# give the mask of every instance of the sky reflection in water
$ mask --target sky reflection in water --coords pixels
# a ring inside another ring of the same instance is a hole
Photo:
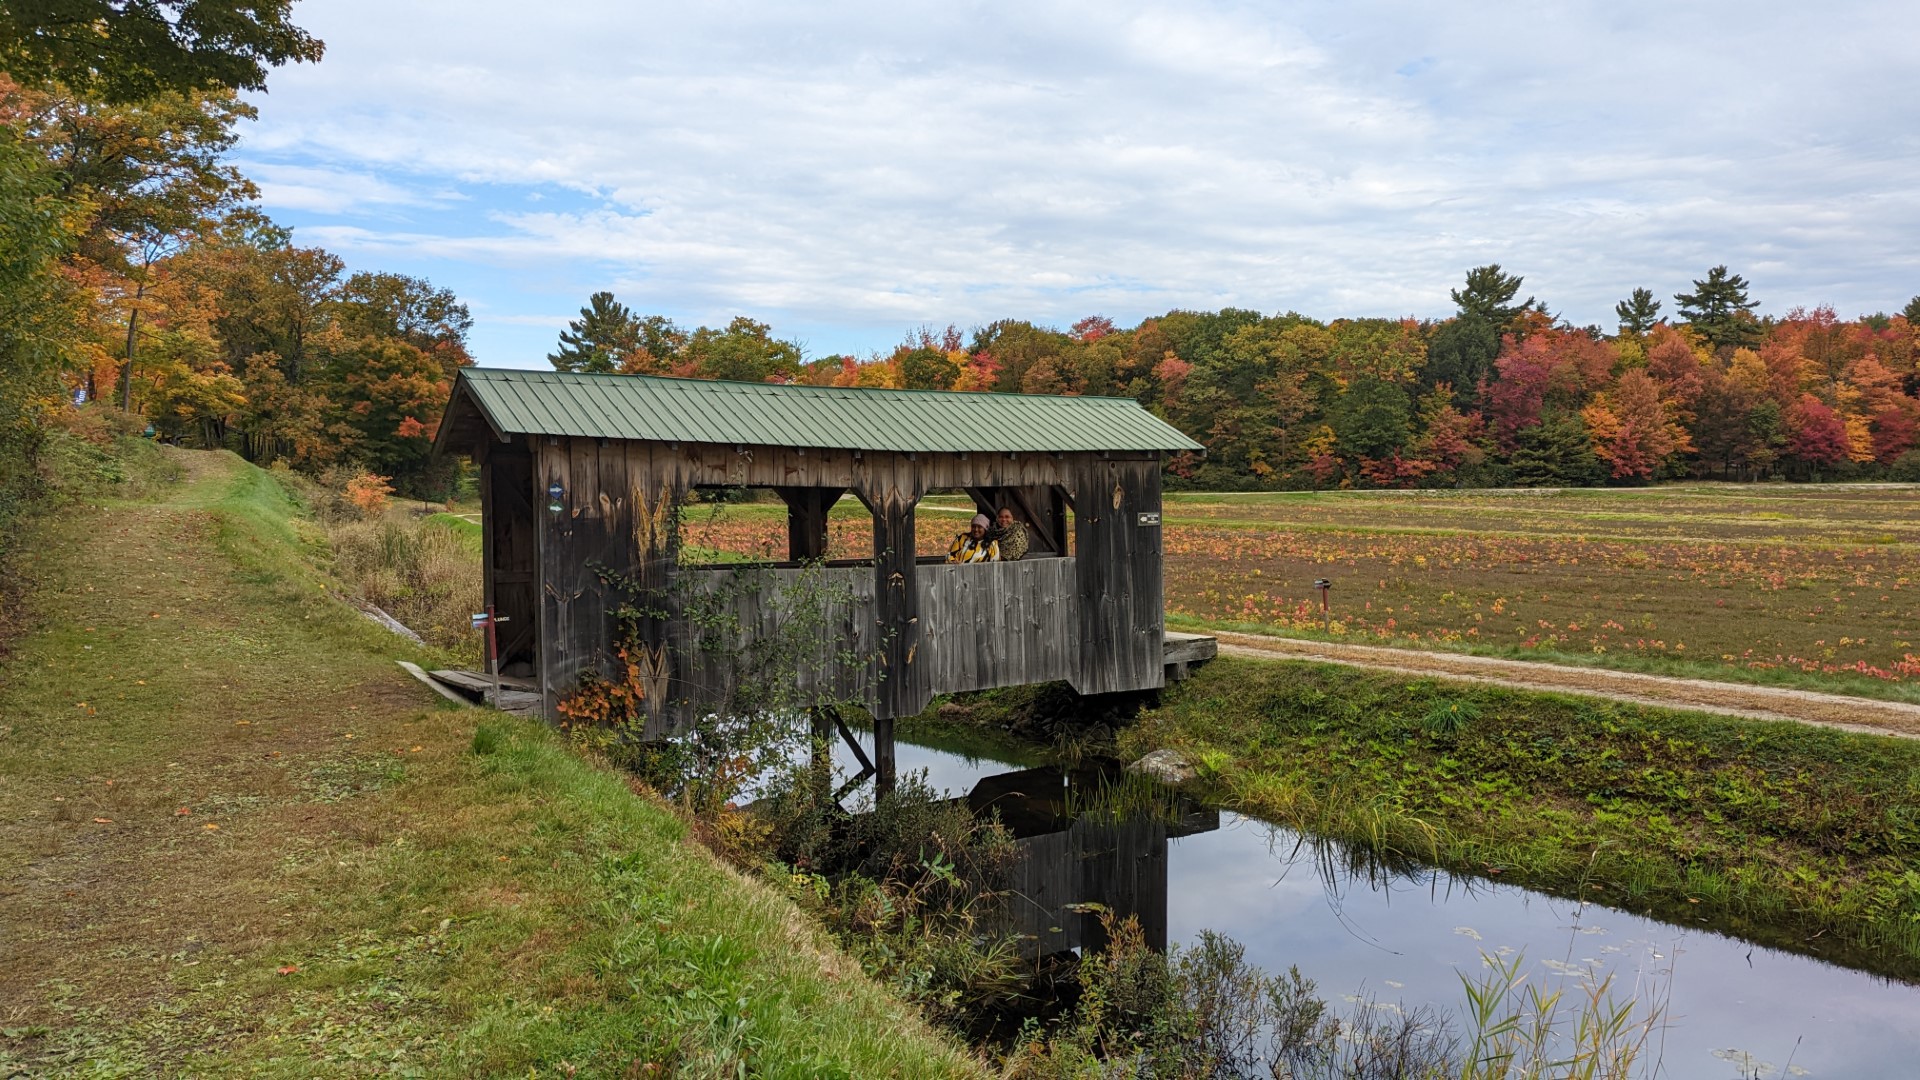
[[[1533,978],[1578,996],[1583,980],[1613,976],[1616,994],[1644,999],[1667,996],[1667,1023],[1654,1042],[1663,1078],[1920,1077],[1920,989],[1703,930],[1692,930],[1591,904],[1580,904],[1507,886],[1430,873],[1387,880],[1330,866],[1292,832],[1223,812],[1220,829],[1171,840],[1168,859],[1170,941],[1185,943],[1207,928],[1245,944],[1249,961],[1271,971],[1295,965],[1330,999],[1433,1004],[1452,1015],[1465,1001],[1460,977],[1479,978],[1484,955],[1526,954]],[[1010,765],[902,743],[897,747],[901,772],[924,771],[932,787],[962,795],[982,778],[1009,770]]]

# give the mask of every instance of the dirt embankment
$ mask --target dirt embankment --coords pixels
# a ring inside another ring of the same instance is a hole
[[[1314,660],[1437,678],[1494,684],[1518,689],[1585,694],[1639,704],[1709,711],[1759,719],[1788,720],[1873,734],[1920,738],[1920,706],[1794,689],[1750,685],[1408,649],[1219,633],[1220,652],[1227,655]]]

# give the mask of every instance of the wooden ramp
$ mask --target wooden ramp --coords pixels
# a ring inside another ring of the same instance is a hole
[[[1214,636],[1168,631],[1164,634],[1163,660],[1166,682],[1182,681],[1189,676],[1192,668],[1215,658],[1218,651],[1218,640]]]
[[[401,666],[444,697],[468,704],[487,704],[506,712],[525,715],[540,715],[542,699],[537,684],[530,680],[506,676],[499,677],[500,692],[498,701],[494,700],[494,678],[484,673],[458,669],[440,669],[429,672],[403,660]]]

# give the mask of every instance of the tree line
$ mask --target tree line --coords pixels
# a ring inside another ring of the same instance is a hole
[[[1208,447],[1205,455],[1181,455],[1168,464],[1170,484],[1212,489],[1637,484],[1672,478],[1766,479],[1920,478],[1920,296],[1899,312],[1843,321],[1827,306],[1758,318],[1747,280],[1719,265],[1674,298],[1673,320],[1650,289],[1638,288],[1616,305],[1616,332],[1568,325],[1531,296],[1519,300],[1523,279],[1496,264],[1474,268],[1451,294],[1457,312],[1447,319],[1319,319],[1246,310],[1172,311],[1124,329],[1096,315],[1063,330],[1005,319],[969,331],[920,329],[887,355],[805,357],[750,318],[688,332],[660,315],[639,315],[605,291],[594,295],[547,359],[558,370],[891,388],[1132,397]]]
[[[1206,488],[1368,487],[1640,484],[1669,478],[1920,479],[1919,296],[1900,312],[1843,320],[1824,306],[1763,318],[1743,277],[1717,266],[1670,302],[1640,288],[1619,302],[1614,331],[1570,325],[1522,290],[1523,279],[1493,264],[1469,271],[1446,319],[1320,319],[1239,309],[1167,312],[1126,328],[1094,315],[1061,329],[1009,318],[967,330],[922,328],[885,355],[813,357],[751,317],[690,330],[596,292],[547,357],[560,370],[937,390],[1131,396],[1209,448],[1169,462],[1170,484]],[[319,60],[324,46],[288,22],[288,4],[232,0],[73,1],[0,10],[0,457],[0,503],[32,483],[36,450],[54,429],[95,424],[106,411],[173,441],[231,448],[258,462],[372,473],[413,494],[444,493],[453,467],[429,454],[453,375],[468,362],[469,310],[451,292],[405,274],[348,271],[337,255],[303,244],[257,209],[255,187],[228,159],[239,125],[254,114],[238,92],[261,87],[271,66]]]
[[[71,0],[58,5],[23,5],[0,13],[0,339],[0,500],[32,488],[37,454],[51,433],[65,427],[96,437],[115,429],[146,430],[169,440],[234,449],[261,463],[280,461],[316,473],[335,468],[374,473],[421,494],[445,488],[450,467],[430,459],[431,438],[455,371],[468,362],[469,310],[448,291],[404,274],[348,271],[339,256],[301,244],[257,208],[255,186],[227,159],[241,123],[255,114],[238,92],[262,87],[273,65],[319,60],[324,46],[288,21],[289,3],[246,0]]]

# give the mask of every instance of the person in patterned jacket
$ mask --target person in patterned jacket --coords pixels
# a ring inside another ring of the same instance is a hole
[[[1019,521],[1011,508],[1003,508],[998,511],[997,522],[987,533],[987,538],[997,544],[999,560],[1014,561],[1022,559],[1029,549],[1029,537],[1026,525]]]
[[[1000,558],[999,547],[987,536],[991,521],[985,514],[977,514],[973,518],[968,532],[957,534],[950,547],[947,559],[947,563],[970,563],[995,561]]]

